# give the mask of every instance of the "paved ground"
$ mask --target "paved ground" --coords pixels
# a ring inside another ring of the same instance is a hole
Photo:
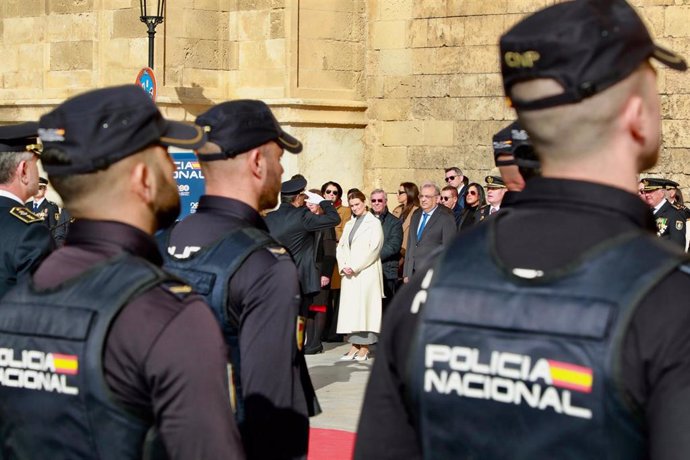
[[[324,413],[310,419],[311,427],[343,430],[352,432],[356,430],[365,389],[373,360],[361,362],[351,361],[343,362],[337,360],[349,350],[350,344],[324,343],[325,353],[306,356],[309,371],[321,405]]]

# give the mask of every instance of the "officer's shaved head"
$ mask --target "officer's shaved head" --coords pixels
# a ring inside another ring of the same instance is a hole
[[[646,62],[630,76],[608,89],[578,103],[559,106],[541,110],[518,111],[520,121],[528,132],[537,152],[548,152],[548,156],[545,160],[566,161],[579,158],[591,152],[596,152],[605,147],[616,132],[616,124],[629,98],[636,95],[647,97],[643,83],[642,71],[649,66]],[[562,88],[555,80],[539,79],[516,84],[512,87],[511,96],[523,100],[533,100],[562,93]]]

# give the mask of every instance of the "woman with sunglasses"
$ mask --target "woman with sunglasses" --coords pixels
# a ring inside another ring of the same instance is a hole
[[[325,330],[323,339],[328,342],[342,342],[342,337],[336,333],[336,327],[338,315],[341,284],[341,277],[336,263],[331,277],[330,292]],[[342,201],[343,191],[342,187],[337,183],[333,181],[328,181],[321,186],[321,193],[324,198],[333,202],[333,204],[341,219],[339,224],[335,228],[335,233],[336,243],[340,240],[345,225],[351,218],[351,213],[350,208],[344,206]]]
[[[419,190],[416,184],[409,182],[404,182],[400,184],[397,197],[399,205],[392,211],[393,215],[402,221],[403,233],[403,238],[401,250],[401,259],[399,265],[399,277],[402,277],[402,273],[408,238],[409,230],[413,212],[420,207],[419,196]]]
[[[353,218],[347,222],[336,252],[342,278],[341,302],[336,331],[341,334],[348,334],[348,341],[351,345],[350,350],[339,360],[346,361],[354,360],[365,361],[369,356],[369,346],[377,342],[381,324],[383,288],[383,273],[380,254],[383,244],[383,231],[380,221],[368,211],[364,194],[357,189],[348,194],[348,199]]]
[[[486,205],[486,200],[484,188],[477,183],[472,183],[467,186],[466,205],[461,217],[458,227],[458,231],[466,230],[479,220],[478,209],[485,205]]]

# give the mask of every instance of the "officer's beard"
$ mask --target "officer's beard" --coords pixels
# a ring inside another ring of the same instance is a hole
[[[179,195],[176,187],[166,183],[159,192],[160,198],[157,202],[157,206],[155,210],[156,225],[156,229],[159,230],[167,228],[174,224],[180,213],[181,208]]]

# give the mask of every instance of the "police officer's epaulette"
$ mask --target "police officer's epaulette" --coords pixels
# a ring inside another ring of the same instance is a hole
[[[22,206],[17,206],[9,209],[9,214],[15,217],[21,221],[26,224],[30,224],[36,222],[42,222],[43,218],[26,208]]]
[[[280,259],[285,257],[289,257],[289,253],[286,248],[278,245],[274,246],[270,246],[266,247],[266,250],[273,255],[276,259]]]
[[[677,203],[672,203],[672,206],[676,209],[681,211],[685,211],[687,208],[683,204]]]
[[[188,296],[193,293],[193,287],[179,280],[170,280],[162,283],[161,287],[166,291],[170,293],[176,297],[181,300],[185,299]]]

